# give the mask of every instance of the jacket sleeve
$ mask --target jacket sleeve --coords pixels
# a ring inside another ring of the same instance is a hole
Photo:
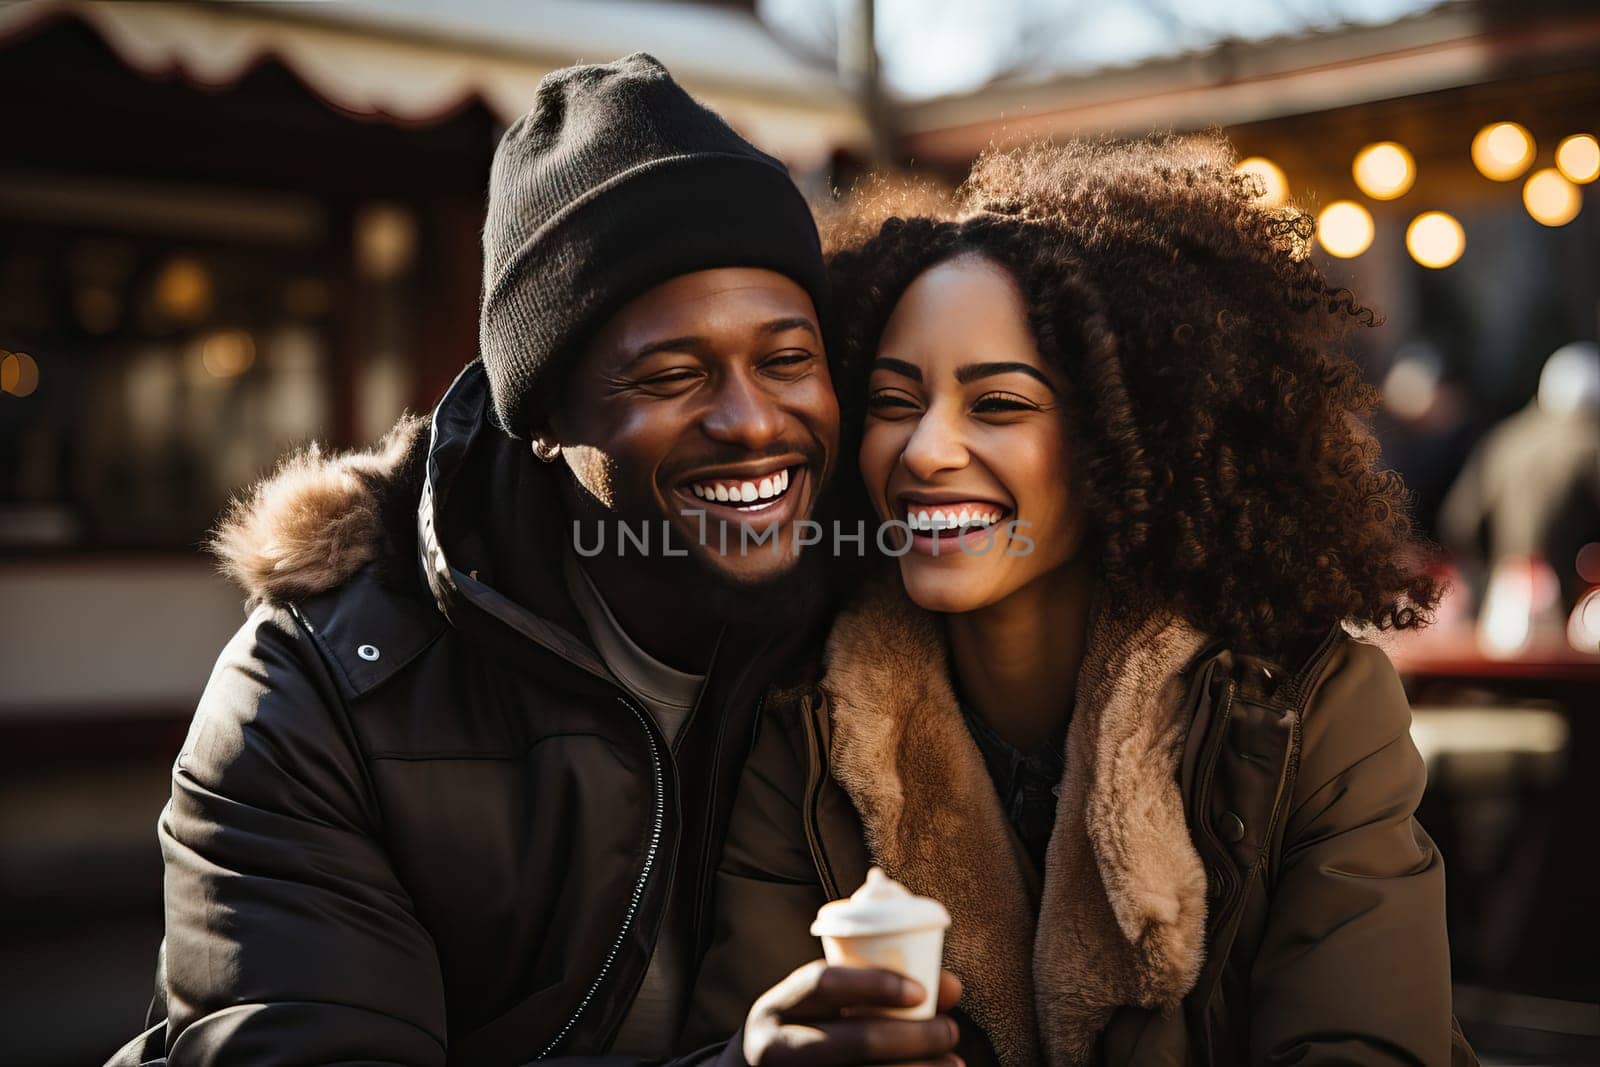
[[[759,724],[757,740],[742,777],[716,879],[712,939],[697,976],[683,1039],[686,1046],[724,1039],[740,1030],[754,1000],[795,968],[821,956],[820,944],[809,933],[810,923],[826,897],[809,848],[801,810],[805,785],[806,759],[797,719],[801,710],[788,703],[771,706]]]
[[[164,865],[169,1064],[369,1063],[444,1064],[446,1027],[441,973],[432,941],[418,919],[378,840],[379,815],[365,786],[365,771],[334,683],[292,613],[261,607],[224,650],[207,685],[174,772],[172,797],[159,822]]]
[[[1399,677],[1385,655],[1374,646],[1344,640],[1303,715],[1300,764],[1286,818],[1277,884],[1273,887],[1268,922],[1252,973],[1251,1063],[1449,1064],[1452,1044],[1450,968],[1445,922],[1444,869],[1439,853],[1414,817],[1425,783],[1425,768],[1410,736],[1410,711]]]

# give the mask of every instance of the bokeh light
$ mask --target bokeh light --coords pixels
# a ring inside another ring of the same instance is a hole
[[[1375,226],[1371,215],[1364,207],[1352,201],[1342,200],[1328,204],[1318,215],[1317,228],[1317,240],[1328,253],[1340,258],[1351,258],[1361,255],[1370,247],[1375,233]]]
[[[1600,585],[1600,542],[1591,542],[1584,545],[1577,553],[1574,562],[1576,571],[1581,580],[1592,585]]]
[[[157,307],[167,317],[180,322],[195,322],[205,317],[212,304],[212,282],[209,272],[199,260],[188,256],[174,256],[165,263],[156,279],[154,294]]]
[[[1403,420],[1421,420],[1432,410],[1438,400],[1441,368],[1437,359],[1402,349],[1403,354],[1399,355],[1385,377],[1382,387],[1383,405],[1396,417]]]
[[[357,268],[364,277],[379,281],[388,281],[399,277],[411,268],[416,258],[419,239],[416,219],[411,212],[395,204],[375,203],[361,207],[355,218],[354,246]]]
[[[1582,653],[1600,653],[1600,589],[1591,589],[1580,598],[1569,618],[1567,635],[1570,647]]]
[[[1600,175],[1600,142],[1591,134],[1580,134],[1565,138],[1558,146],[1555,158],[1557,167],[1568,180],[1577,184],[1584,184],[1595,181]]]
[[[203,343],[201,358],[205,370],[215,378],[226,379],[235,377],[247,370],[253,364],[255,356],[255,344],[253,339],[245,330],[221,330],[208,336]]]
[[[1264,189],[1263,194],[1255,199],[1257,203],[1266,207],[1275,207],[1283,205],[1288,200],[1288,183],[1284,171],[1269,159],[1262,157],[1250,157],[1239,162],[1234,170],[1238,173],[1251,175],[1260,179]]]
[[[1392,200],[1405,194],[1414,184],[1416,176],[1415,161],[1408,150],[1396,142],[1379,142],[1365,147],[1356,156],[1353,165],[1353,174],[1358,187],[1368,196],[1378,200]]]
[[[1440,269],[1450,266],[1460,258],[1465,248],[1465,233],[1459,222],[1453,216],[1441,211],[1430,211],[1419,215],[1409,224],[1406,234],[1406,247],[1414,260],[1425,267]]]
[[[1512,122],[1500,122],[1482,128],[1472,142],[1471,153],[1475,165],[1484,176],[1497,181],[1510,181],[1524,173],[1534,160],[1535,144],[1528,131],[1520,125]]]
[[[1546,168],[1535,172],[1527,181],[1523,190],[1523,199],[1526,209],[1533,218],[1544,225],[1553,227],[1565,225],[1573,220],[1579,213],[1582,203],[1580,189],[1570,182],[1555,168]]]
[[[5,352],[0,359],[0,392],[20,398],[29,396],[37,388],[39,380],[39,370],[36,362],[29,354],[17,352]]]

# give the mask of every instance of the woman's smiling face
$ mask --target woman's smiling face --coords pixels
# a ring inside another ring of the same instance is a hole
[[[896,304],[881,338],[869,378],[867,415],[860,455],[860,470],[879,518],[909,523],[911,545],[898,561],[909,596],[924,609],[948,613],[970,612],[994,604],[1075,557],[1083,540],[1084,519],[1071,467],[1064,375],[1041,358],[1028,321],[1023,295],[1009,270],[979,253],[966,253],[934,265],[915,279]]]

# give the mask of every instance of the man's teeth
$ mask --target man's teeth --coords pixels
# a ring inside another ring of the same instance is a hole
[[[691,484],[691,491],[698,497],[716,502],[749,503],[781,496],[790,487],[790,471],[786,469],[773,475],[754,480],[709,481]]]
[[[921,509],[909,511],[906,522],[914,530],[940,531],[944,530],[987,527],[999,521],[1002,514],[999,510],[963,506],[950,509]]]

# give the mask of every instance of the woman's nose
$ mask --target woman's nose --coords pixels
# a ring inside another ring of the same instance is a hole
[[[919,421],[906,444],[901,460],[910,474],[922,480],[930,480],[938,472],[962,468],[969,462],[969,453],[957,427],[931,409]]]

